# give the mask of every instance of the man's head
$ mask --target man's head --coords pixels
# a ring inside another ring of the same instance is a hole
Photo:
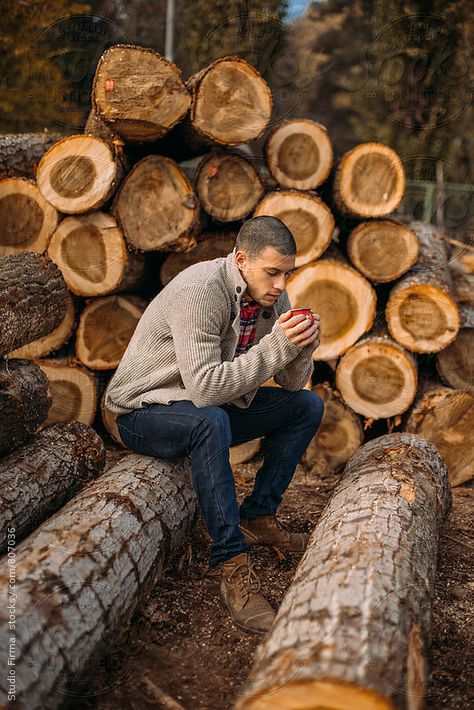
[[[240,229],[236,239],[236,246],[235,260],[247,285],[246,294],[264,306],[271,306],[286,287],[286,280],[289,274],[295,268],[296,244],[291,232],[281,220],[275,217],[267,216],[260,216],[247,220]]]

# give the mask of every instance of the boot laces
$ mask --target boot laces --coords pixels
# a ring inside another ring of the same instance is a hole
[[[261,585],[259,578],[253,568],[253,561],[248,564],[243,563],[234,568],[228,577],[228,581],[231,582],[235,576],[235,581],[239,589],[240,594],[248,599],[249,593],[257,593],[260,591]]]

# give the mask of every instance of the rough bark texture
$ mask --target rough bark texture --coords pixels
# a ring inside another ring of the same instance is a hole
[[[158,580],[163,570],[188,534],[196,509],[189,464],[186,460],[172,463],[131,453],[86,488],[16,548],[16,637],[22,641],[16,647],[16,700],[19,706],[33,710],[47,708],[53,710],[63,702],[71,683],[84,679],[93,671],[95,661],[125,629],[142,598]],[[1,593],[0,635],[3,648],[8,648],[11,632],[8,627],[9,611],[8,568],[4,565],[0,586]],[[6,672],[0,682],[1,694],[6,693],[7,677]]]
[[[36,173],[36,166],[43,154],[55,143],[63,138],[63,135],[56,133],[46,133],[34,133],[6,134],[0,136],[0,177],[21,177],[34,178]]]
[[[49,333],[60,324],[66,314],[68,298],[68,289],[60,270],[48,257],[32,252],[27,252],[20,254],[13,254],[0,259],[0,355],[4,355],[15,349]]]
[[[17,543],[45,519],[73,497],[86,481],[99,475],[105,466],[105,447],[99,435],[90,427],[78,421],[70,421],[65,423],[58,423],[45,428],[35,436],[33,440],[12,452],[0,462],[0,549],[5,550],[7,546],[7,526],[15,528],[15,539]]]
[[[340,710],[352,707],[359,709],[422,708],[425,678],[425,648],[430,643],[431,601],[435,576],[439,527],[451,504],[446,465],[433,444],[418,436],[396,433],[375,439],[362,446],[347,463],[343,477],[322,514],[272,627],[257,651],[246,693],[237,703],[236,708],[268,708],[303,709],[329,707]]]

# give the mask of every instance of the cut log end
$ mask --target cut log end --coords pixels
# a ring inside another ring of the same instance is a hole
[[[349,236],[347,247],[349,257],[356,268],[360,270],[369,280],[375,283],[385,283],[397,279],[414,265],[419,255],[419,247],[416,235],[413,231],[404,225],[391,220],[379,220],[377,221],[365,222],[358,226]]]

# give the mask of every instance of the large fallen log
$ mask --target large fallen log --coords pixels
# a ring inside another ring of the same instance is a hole
[[[102,440],[94,430],[81,422],[72,421],[49,426],[37,433],[31,441],[12,452],[0,461],[0,551],[7,548],[8,528],[13,528],[15,533],[15,544],[74,496],[77,491],[88,481],[101,473],[105,464],[105,450]]]
[[[363,445],[347,463],[343,476],[321,516],[271,629],[257,650],[253,669],[243,695],[234,706],[240,710],[264,710],[278,708],[289,710],[332,709],[389,710],[422,708],[426,679],[426,649],[430,642],[431,602],[435,577],[439,528],[451,504],[451,496],[445,463],[434,445],[422,438],[404,433],[381,436]]]
[[[47,256],[32,252],[7,255],[0,259],[0,357],[32,341],[49,333],[61,323],[66,314],[68,299],[68,289],[60,270]]]
[[[0,360],[0,456],[19,446],[28,440],[46,418],[53,399],[48,392],[48,379],[39,367],[33,362],[23,359]]]
[[[172,462],[132,454],[126,456],[50,518],[16,548],[15,570],[16,638],[22,640],[15,647],[16,703],[29,710],[54,709],[60,705],[72,684],[92,671],[93,665],[125,629],[141,600],[162,575],[163,570],[188,535],[196,510],[196,504],[188,459]],[[10,619],[9,572],[5,564],[0,579],[0,638],[4,648],[8,648],[12,632],[8,625]],[[1,693],[7,693],[9,682],[5,672],[0,680]]]
[[[55,143],[65,137],[58,133],[39,132],[37,133],[31,133],[9,134],[0,135],[0,177],[23,177],[34,179],[36,174],[36,167],[38,162],[44,153]]]

